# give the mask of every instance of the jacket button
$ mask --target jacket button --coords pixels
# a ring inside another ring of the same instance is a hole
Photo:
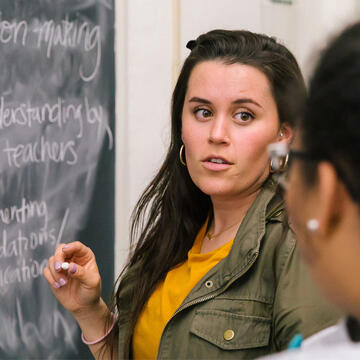
[[[208,288],[212,288],[213,286],[213,282],[211,280],[207,280],[209,281],[206,281],[205,286]]]
[[[230,330],[226,330],[224,333],[224,339],[227,341],[229,341],[233,339],[235,334],[234,331],[229,329]]]

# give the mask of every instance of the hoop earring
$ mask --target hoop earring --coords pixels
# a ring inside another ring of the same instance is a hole
[[[180,163],[184,166],[186,166],[186,164],[183,159],[183,154],[184,144],[182,144],[182,146],[180,148],[179,155]]]
[[[273,160],[271,158],[270,163],[270,173],[275,173],[276,169],[275,171],[273,164]]]
[[[285,171],[286,170],[289,158],[289,153],[287,153],[284,161],[281,168],[281,171]]]
[[[270,173],[280,172],[284,172],[286,169],[288,162],[289,158],[289,154],[286,154],[285,159],[283,158],[280,163],[280,164],[276,169],[273,164],[273,159],[270,160]]]

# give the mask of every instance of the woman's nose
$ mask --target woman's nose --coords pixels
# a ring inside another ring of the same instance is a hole
[[[225,116],[216,116],[218,117],[214,118],[210,125],[209,134],[209,142],[212,143],[220,144],[224,143],[225,144],[229,143],[230,138],[229,129],[229,125],[227,120]]]

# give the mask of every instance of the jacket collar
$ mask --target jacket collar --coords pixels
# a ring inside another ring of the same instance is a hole
[[[273,213],[272,209],[276,208],[277,209],[283,208],[283,201],[279,196],[275,196],[277,185],[276,181],[271,176],[263,186],[260,192],[247,212],[236,234],[233,246],[222,267],[222,273],[219,275],[225,278],[229,278],[241,272],[247,267],[249,262],[258,255],[262,239],[265,234],[267,217],[267,214]]]
[[[224,286],[227,282],[244,274],[252,265],[258,256],[262,239],[265,234],[266,224],[270,217],[274,216],[275,221],[279,221],[277,215],[284,207],[282,197],[275,195],[278,182],[271,176],[264,184],[261,190],[247,212],[236,234],[232,248],[227,257],[210,270],[205,276],[194,288],[189,295],[192,298],[207,295],[210,291],[203,286],[210,279],[214,285],[212,289],[215,291]]]

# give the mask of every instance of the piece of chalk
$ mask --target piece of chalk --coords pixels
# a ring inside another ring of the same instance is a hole
[[[68,270],[69,268],[69,263],[67,262],[63,262],[61,266],[62,269],[64,270]]]

